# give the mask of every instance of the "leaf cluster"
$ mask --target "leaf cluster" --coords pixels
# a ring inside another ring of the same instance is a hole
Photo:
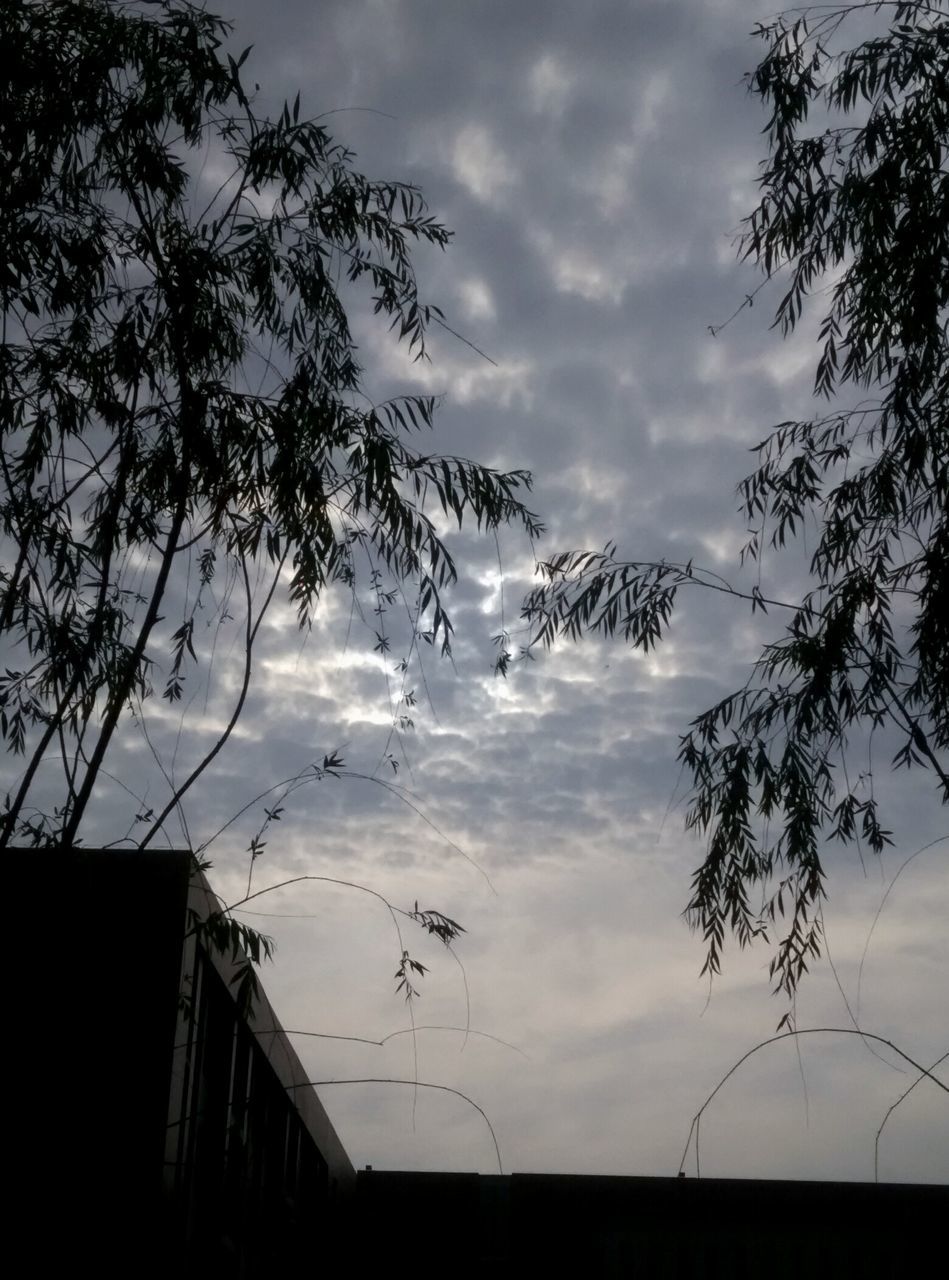
[[[431,935],[438,937],[447,947],[467,930],[457,922],[439,911],[430,909],[420,911],[417,900],[409,916]]]
[[[229,983],[235,988],[235,999],[241,1014],[247,1014],[261,993],[257,971],[265,960],[272,960],[275,948],[273,939],[223,911],[213,911],[204,918],[194,908],[188,908],[188,936],[193,936],[198,944],[211,948],[229,959],[234,970]]]
[[[227,23],[184,0],[132,5],[99,0],[0,0],[0,33],[7,83],[0,129],[0,432],[1,635],[10,657],[0,684],[0,735],[24,767],[5,805],[0,842],[22,837],[40,761],[59,752],[63,800],[40,841],[74,842],[119,720],[152,692],[155,673],[164,671],[164,697],[179,704],[199,655],[196,616],[209,600],[223,613],[234,582],[247,586],[247,659],[264,611],[251,623],[250,563],[268,565],[287,595],[305,627],[329,583],[355,590],[359,573],[373,564],[418,594],[420,617],[432,641],[448,649],[452,625],[444,594],[457,572],[435,520],[439,512],[488,530],[512,521],[534,536],[541,528],[522,500],[531,480],[526,471],[499,472],[463,458],[433,456],[416,447],[437,409],[432,396],[404,396],[376,405],[367,393],[349,316],[354,305],[373,312],[418,359],[426,358],[426,330],[442,313],[419,295],[411,251],[421,243],[444,249],[450,237],[411,184],[367,179],[320,121],[304,117],[298,97],[271,119],[259,116],[241,78],[247,53],[226,52]],[[163,630],[167,602],[185,596],[179,615]],[[192,564],[198,565],[198,591],[188,588]]]
[[[707,943],[705,972],[717,973],[729,931],[742,947],[779,929],[770,969],[777,988],[791,995],[819,950],[827,848],[834,841],[880,853],[891,840],[873,793],[872,743],[883,729],[894,748],[893,766],[931,769],[943,804],[949,796],[949,542],[949,10],[945,4],[906,2],[823,6],[794,11],[755,31],[767,48],[747,87],[769,109],[759,203],[744,224],[740,252],[772,277],[787,278],[773,323],[786,335],[825,296],[813,390],[831,410],[810,420],[779,422],[757,448],[757,465],[738,491],[751,534],[742,559],[754,561],[787,546],[812,524],[818,530],[809,566],[812,586],[799,601],[768,600],[757,586],[745,592],[695,566],[620,560],[614,549],[563,554],[541,565],[542,580],[524,606],[533,644],[592,633],[618,636],[645,652],[663,637],[682,588],[722,591],[758,610],[778,610],[786,620],[782,637],[765,646],[746,684],[698,717],[681,741],[679,758],[692,782],[686,825],[707,837],[706,854],[693,879],[686,917]],[[851,780],[846,751],[854,736],[871,745],[867,767]],[[872,15],[885,18],[877,32],[847,47],[851,22]]]
[[[399,966],[395,972],[394,976],[397,980],[396,993],[404,991],[406,1002],[411,1001],[413,997],[419,996],[420,992],[412,983],[411,978],[412,973],[421,978],[428,970],[427,966],[411,958],[409,952],[403,949]]]

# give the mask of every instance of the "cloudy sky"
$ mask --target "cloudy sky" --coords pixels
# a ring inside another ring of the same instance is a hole
[[[389,737],[409,630],[396,605],[387,617],[394,656],[384,664],[345,599],[330,600],[305,646],[288,615],[277,611],[261,639],[255,686],[238,736],[188,815],[194,841],[204,840],[250,797],[335,748],[358,777],[312,784],[293,793],[255,871],[255,888],[305,873],[357,882],[403,907],[435,907],[466,925],[457,959],[404,921],[406,947],[430,968],[413,1012],[419,1028],[464,1026],[468,983],[471,1035],[420,1028],[413,1047],[407,1005],[393,993],[400,945],[383,903],[359,890],[310,881],[256,900],[279,951],[265,986],[288,1029],[388,1041],[382,1046],[300,1036],[295,1043],[314,1080],[414,1075],[459,1090],[483,1107],[495,1128],[506,1171],[675,1174],[693,1114],[730,1065],[773,1030],[786,1007],[769,994],[766,951],[730,955],[712,992],[699,977],[703,949],[679,918],[702,847],[685,835],[676,742],[692,717],[742,681],[769,625],[720,600],[685,598],[667,643],[647,659],[616,644],[583,643],[494,678],[492,634],[517,626],[519,600],[532,581],[533,549],[514,532],[495,541],[454,536],[462,579],[453,596],[455,663],[413,659],[407,685],[418,692],[414,732]],[[412,364],[370,326],[360,330],[367,381],[377,393],[428,391],[445,395],[434,444],[496,466],[530,468],[546,533],[537,553],[615,542],[628,557],[690,559],[732,575],[745,531],[733,492],[767,426],[807,408],[813,356],[807,333],[783,346],[757,306],[711,337],[757,281],[751,268],[735,264],[734,229],[753,203],[763,115],[740,81],[757,54],[749,29],[772,11],[756,0],[285,0],[274,6],[231,0],[235,48],[255,45],[246,75],[273,108],[298,91],[370,175],[416,182],[455,237],[448,252],[419,255],[424,292],[490,361],[444,332],[433,336],[430,365]],[[928,1065],[949,1048],[946,846],[923,851],[901,874],[877,922],[857,992],[858,963],[885,889],[905,858],[947,831],[930,780],[902,777],[888,789],[897,843],[881,868],[849,850],[830,854],[828,939],[840,982],[861,1025]],[[722,1176],[872,1179],[875,1134],[888,1109],[915,1077],[855,1037],[815,1036],[766,1048],[732,1078],[702,1122],[702,1172]],[[493,1146],[480,1115],[451,1094],[394,1086],[337,1085],[320,1093],[355,1164],[380,1168],[496,1170]],[[924,1181],[949,1178],[949,1108],[933,1086],[920,1085],[891,1118],[880,1141],[881,1178]],[[246,846],[262,816],[258,806],[210,848],[218,888],[233,901],[247,880]],[[826,959],[801,989],[799,1027],[853,1026]],[[791,565],[765,563],[765,589],[787,590]]]

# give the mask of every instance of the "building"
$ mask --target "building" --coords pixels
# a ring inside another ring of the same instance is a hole
[[[354,1188],[355,1172],[265,995],[246,1016],[238,1007],[232,983],[240,957],[222,954],[204,940],[199,925],[220,906],[186,852],[81,849],[71,852],[26,850],[7,852],[8,912],[13,917],[14,1003],[10,1044],[14,1187],[9,1253],[27,1258],[40,1275],[78,1266],[99,1276],[269,1276],[310,1262],[334,1237]]]
[[[10,948],[8,952],[8,1254],[42,1276],[75,1270],[101,1277],[262,1277],[343,1270],[354,1275],[538,1276],[757,1277],[895,1278],[925,1273],[941,1257],[949,1223],[949,1187],[705,1179],[356,1172],[265,997],[244,1013],[234,997],[242,957],[207,946],[201,926],[220,907],[188,853],[81,849],[73,852],[15,851],[6,854]]]

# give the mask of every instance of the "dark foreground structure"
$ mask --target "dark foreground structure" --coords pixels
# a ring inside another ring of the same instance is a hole
[[[435,1266],[445,1276],[535,1277],[544,1276],[668,1278],[678,1280],[893,1280],[943,1274],[949,1229],[949,1190],[945,1187],[785,1181],[536,1175],[416,1174],[367,1171],[357,1174],[358,1220],[372,1224],[369,1253],[362,1258],[369,1274],[416,1276]]]
[[[7,879],[15,909],[17,1084],[13,1107],[14,1236],[31,1274],[88,1273],[95,1276],[267,1277],[309,1271],[334,1238],[343,1206],[353,1201],[355,1172],[268,1001],[260,997],[247,1016],[238,1009],[234,981],[241,959],[207,944],[198,925],[221,908],[188,853],[82,849],[66,853],[22,851],[7,855]]]
[[[219,905],[187,853],[82,850],[57,854],[23,851],[6,856],[12,920],[8,1106],[8,1256],[21,1257],[23,1274],[237,1278],[309,1275],[490,1277],[558,1275],[645,1277],[893,1278],[943,1273],[949,1233],[949,1187],[701,1179],[356,1172],[265,998],[246,1016],[236,1003],[234,981],[241,959],[205,946],[199,926]]]

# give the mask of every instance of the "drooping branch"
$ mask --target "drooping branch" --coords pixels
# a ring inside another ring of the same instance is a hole
[[[690,1146],[695,1138],[695,1154],[696,1176],[701,1177],[699,1153],[699,1133],[702,1116],[729,1079],[753,1056],[763,1049],[775,1043],[806,1035],[829,1034],[856,1036],[864,1040],[871,1040],[890,1049],[920,1073],[920,1077],[929,1080],[944,1092],[949,1094],[949,1086],[933,1073],[933,1069],[924,1067],[889,1039],[858,1028],[823,1027],[791,1030],[771,1037],[758,1043],[732,1065],[705,1100],[692,1119],[678,1169],[679,1175],[683,1174]]]

